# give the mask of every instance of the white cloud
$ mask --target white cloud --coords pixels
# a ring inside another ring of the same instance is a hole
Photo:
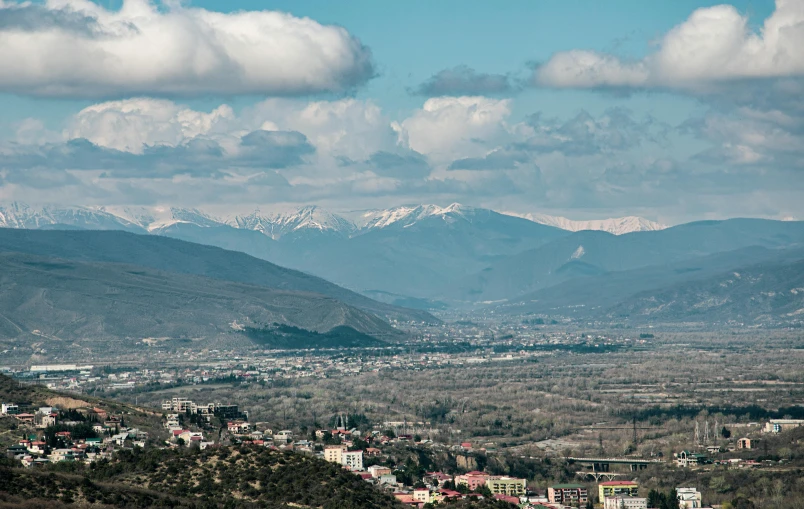
[[[295,130],[305,134],[316,147],[319,153],[333,157],[344,157],[355,160],[365,160],[378,150],[390,150],[396,143],[395,134],[391,128],[390,121],[382,112],[380,107],[370,100],[359,100],[348,98],[334,101],[317,101],[311,102],[283,99],[269,99],[258,104],[243,113],[244,121],[252,128]]]
[[[705,91],[724,81],[799,76],[804,75],[804,12],[804,3],[800,0],[776,0],[776,10],[756,33],[748,25],[748,17],[741,14],[732,5],[721,5],[695,10],[688,19],[668,32],[661,40],[657,51],[638,61],[626,61],[613,56],[592,51],[579,50],[557,53],[535,71],[534,80],[536,85],[563,88],[673,88]]]
[[[363,83],[374,75],[370,51],[342,27],[322,25],[313,20],[273,11],[243,11],[223,13],[181,6],[179,2],[167,1],[157,4],[148,0],[124,0],[120,11],[110,11],[88,0],[48,0],[42,5],[26,2],[0,3],[0,91],[39,96],[84,97],[138,95],[250,94],[287,95],[345,91]]]
[[[411,116],[399,123],[394,122],[394,128],[399,134],[400,142],[438,162],[450,162],[458,157],[478,157],[485,154],[509,135],[505,121],[511,112],[511,101],[507,99],[495,99],[479,97],[441,97],[428,99],[421,109],[416,110]]]
[[[105,102],[87,107],[75,115],[70,121],[65,133],[66,139],[84,138],[99,146],[141,154],[145,146],[154,145],[163,145],[176,146],[197,136],[205,135],[215,132],[225,132],[234,122],[234,111],[227,105],[222,105],[209,113],[199,112],[166,100],[146,98],[137,98],[125,100]]]

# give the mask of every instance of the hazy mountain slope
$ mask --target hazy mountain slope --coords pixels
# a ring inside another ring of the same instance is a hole
[[[198,275],[278,289],[319,293],[339,300],[347,304],[384,316],[397,317],[401,319],[435,320],[431,315],[421,311],[409,310],[380,303],[319,278],[293,270],[287,269],[242,253],[158,236],[132,234],[116,231],[51,231],[0,229],[0,251],[11,251],[83,261],[95,261],[134,264],[163,271]]]
[[[760,263],[787,263],[804,258],[804,249],[770,249],[756,246],[673,263],[650,266],[632,270],[577,277],[556,285],[523,295],[494,307],[496,313],[529,313],[562,314],[577,316],[591,316],[639,293],[649,290],[659,290],[685,282],[709,278],[730,270],[737,270]]]
[[[760,264],[697,281],[682,283],[662,290],[642,292],[608,310],[607,316],[617,319],[626,317],[631,320],[728,322],[764,322],[784,320],[804,321],[804,259],[792,263],[778,264]]]
[[[109,349],[130,348],[144,338],[201,339],[210,340],[240,336],[233,328],[234,323],[249,327],[263,328],[278,323],[322,333],[344,326],[372,336],[389,337],[398,334],[387,323],[375,316],[319,294],[279,290],[192,275],[162,272],[138,266],[95,262],[79,262],[20,253],[0,252],[0,307],[4,321],[17,328],[17,339],[48,338],[51,349],[58,346],[51,341],[76,342],[83,346],[94,345]]]
[[[438,292],[451,281],[481,269],[499,258],[531,248],[568,234],[564,231],[486,210],[454,207],[453,209],[433,214],[411,214],[406,221],[397,220],[347,240],[333,240],[319,246],[297,242],[285,249],[291,250],[296,267],[359,290],[378,290],[413,297],[427,297]]]
[[[583,231],[555,240],[544,246],[503,259],[447,289],[442,298],[475,302],[503,300],[555,285],[581,275],[628,270],[654,265],[668,264],[720,252],[731,251],[750,246],[774,248],[801,245],[804,241],[804,222],[787,222],[753,219],[733,219],[735,220],[696,222],[659,231],[639,232],[618,236],[603,232]]]

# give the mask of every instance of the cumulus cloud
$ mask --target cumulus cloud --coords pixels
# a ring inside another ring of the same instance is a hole
[[[480,73],[465,65],[461,65],[453,68],[441,70],[411,91],[413,94],[431,97],[446,96],[484,96],[506,94],[513,92],[515,88],[512,84],[508,75]]]
[[[150,0],[124,0],[120,10],[112,11],[88,0],[47,0],[43,5],[24,2],[0,2],[0,91],[36,96],[79,97],[142,95],[256,94],[273,95],[297,95],[347,91],[364,83],[375,74],[370,51],[342,27],[323,25],[313,20],[273,11],[243,11],[223,13],[182,6],[177,2],[156,3]]]
[[[574,50],[555,54],[546,62],[536,68],[533,78],[536,85],[560,88],[616,88],[632,89],[665,88],[695,91],[711,91],[724,82],[804,76],[804,4],[799,0],[777,0],[775,10],[756,33],[749,26],[749,18],[730,5],[720,5],[698,9],[685,21],[671,30],[660,40],[657,51],[640,60],[627,61],[608,54],[584,50]]]
[[[496,99],[479,96],[467,96],[465,97],[442,97],[428,99],[423,106],[406,119],[393,125],[399,136],[400,143],[435,160],[448,162],[455,159],[458,153],[466,157],[480,157],[509,135],[505,121],[511,112],[511,104],[509,99]]]

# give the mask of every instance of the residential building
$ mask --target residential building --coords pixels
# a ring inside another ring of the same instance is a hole
[[[346,451],[342,452],[342,464],[352,471],[359,471],[363,470],[363,450],[358,450],[356,451]]]
[[[548,501],[553,504],[574,505],[588,502],[588,491],[586,487],[578,484],[560,484],[548,487]]]
[[[599,484],[599,500],[605,500],[606,497],[622,496],[629,497],[634,497],[638,496],[638,484],[631,481],[607,481]]]
[[[762,431],[766,433],[778,433],[799,427],[804,425],[804,420],[798,419],[772,419],[767,423],[765,425]]]
[[[61,448],[63,449],[56,449],[51,452],[48,459],[52,462],[69,461],[74,461],[74,454],[72,449]]]
[[[737,441],[737,449],[754,449],[757,445],[757,440],[745,437],[741,438]]]
[[[381,476],[391,474],[392,470],[390,468],[378,465],[372,465],[366,470],[371,474],[373,478],[380,478]]]
[[[676,488],[677,497],[679,502],[679,509],[698,509],[702,507],[702,500],[701,493],[695,488],[678,487],[680,488]]]
[[[282,430],[273,435],[274,442],[281,442],[279,441],[289,442],[293,440],[293,432],[290,430]]]
[[[2,415],[17,415],[20,413],[18,405],[11,403],[2,403],[2,406],[0,407]]]
[[[431,503],[431,497],[430,490],[426,488],[418,488],[413,490],[413,501],[419,503]]]
[[[486,485],[493,494],[520,496],[524,496],[526,491],[526,480],[504,476],[492,476],[487,479]]]
[[[490,476],[487,473],[478,471],[472,471],[465,474],[456,476],[455,481],[456,486],[462,484],[467,486],[470,491],[476,491],[478,487],[485,485]]]
[[[647,499],[645,498],[625,496],[611,496],[604,499],[604,509],[647,509]]]
[[[698,453],[694,453],[686,450],[683,450],[675,455],[677,465],[682,467],[686,467],[695,466],[706,463],[708,459],[706,455]]]
[[[324,453],[324,458],[326,461],[338,464],[343,464],[342,456],[345,451],[347,451],[347,447],[344,445],[325,446]]]

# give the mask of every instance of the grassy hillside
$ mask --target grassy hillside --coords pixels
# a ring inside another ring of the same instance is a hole
[[[317,277],[283,267],[255,258],[244,253],[157,236],[132,234],[119,231],[63,231],[21,230],[0,228],[0,251],[15,252],[87,262],[105,262],[129,264],[164,271],[201,276],[280,290],[310,292],[328,296],[355,307],[378,315],[405,320],[438,321],[426,312],[401,308],[378,302]]]
[[[357,331],[358,344],[367,336],[388,338],[398,336],[398,332],[378,317],[345,304],[333,298],[318,294],[276,289],[184,274],[162,272],[137,266],[91,262],[79,262],[14,253],[0,253],[0,335],[22,346],[34,341],[46,341],[48,349],[84,347],[101,349],[106,352],[146,345],[144,339],[157,342],[169,340],[192,341],[248,341],[247,336],[231,327],[234,322],[248,327],[275,323],[324,334],[336,328]],[[304,348],[319,346],[314,335],[297,335],[295,344],[286,341],[280,346]]]

